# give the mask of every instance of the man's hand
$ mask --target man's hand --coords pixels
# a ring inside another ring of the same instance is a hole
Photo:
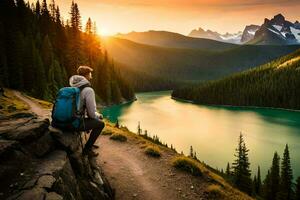
[[[99,119],[102,120],[103,120],[103,115],[97,112],[96,114]]]

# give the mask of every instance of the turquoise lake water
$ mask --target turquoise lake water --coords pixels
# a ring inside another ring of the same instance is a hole
[[[256,173],[258,164],[260,165],[263,177],[271,165],[274,152],[277,151],[281,157],[286,143],[289,145],[294,177],[300,176],[300,112],[271,109],[257,108],[245,108],[214,106],[205,106],[192,104],[171,99],[171,91],[157,92],[141,93],[137,94],[137,101],[123,105],[113,106],[105,109],[101,112],[114,123],[118,119],[120,124],[127,126],[132,132],[137,132],[138,121],[140,122],[142,130],[146,130],[152,135],[158,135],[162,142],[166,142],[173,145],[179,153],[182,151],[187,155],[191,145],[197,153],[198,158],[213,167],[220,169],[226,169],[227,162],[233,163],[234,158],[234,154],[239,134],[243,133],[247,146],[250,150],[249,155],[252,172]]]

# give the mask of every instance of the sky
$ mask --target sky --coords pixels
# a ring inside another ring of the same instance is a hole
[[[271,18],[278,13],[282,13],[288,20],[293,22],[300,19],[300,0],[142,0],[74,0],[79,6],[80,12],[82,16],[83,26],[84,26],[88,17],[97,22],[98,32],[103,35],[112,35],[118,33],[126,33],[134,31],[162,30],[175,32],[187,35],[194,29],[200,27],[222,33],[243,31],[246,25],[254,24],[261,25],[265,18]],[[72,0],[55,0],[60,7],[64,19],[69,18],[69,11]]]

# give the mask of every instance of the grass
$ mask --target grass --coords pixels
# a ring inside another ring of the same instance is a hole
[[[120,134],[115,133],[111,135],[110,138],[111,139],[116,141],[125,142],[127,141],[127,137],[121,134]]]
[[[192,159],[185,156],[178,156],[173,159],[172,164],[175,168],[185,171],[195,176],[201,176],[203,173],[202,166],[196,161]]]
[[[27,97],[40,105],[42,108],[47,109],[52,109],[53,104],[47,101],[42,100],[38,99],[35,98],[27,95],[25,96]]]
[[[210,185],[206,188],[206,193],[208,193],[209,200],[210,199],[218,199],[222,198],[223,199],[226,195],[220,185],[212,184]]]
[[[0,114],[4,116],[10,116],[19,113],[23,112],[27,112],[29,110],[29,106],[21,100],[16,97],[13,93],[13,91],[8,89],[3,89],[6,91],[4,92],[5,96],[0,96],[0,106],[1,104]]]
[[[106,129],[102,131],[101,135],[112,135],[114,133],[110,130]]]
[[[155,157],[160,157],[161,155],[161,149],[160,151],[159,147],[151,145],[149,147],[148,145],[145,149],[145,153],[150,156]]]

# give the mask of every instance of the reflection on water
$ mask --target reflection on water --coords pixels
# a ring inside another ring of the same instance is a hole
[[[257,166],[260,165],[264,175],[270,166],[273,155],[275,151],[282,155],[285,144],[289,143],[293,167],[295,176],[300,176],[300,168],[295,166],[300,166],[300,154],[296,152],[300,152],[300,112],[295,112],[271,109],[226,107],[218,106],[203,106],[174,100],[170,98],[170,92],[153,92],[149,93],[141,93],[137,95],[138,101],[124,105],[111,107],[103,110],[103,115],[114,122],[118,119],[121,125],[126,125],[131,131],[136,132],[139,120],[143,129],[147,129],[148,133],[158,135],[162,141],[175,146],[177,150],[188,154],[190,145],[194,147],[200,160],[202,160],[214,167],[225,169],[227,162],[233,162],[233,156],[239,133],[241,132],[245,135],[246,143],[250,150],[249,154],[252,168],[256,173]]]

